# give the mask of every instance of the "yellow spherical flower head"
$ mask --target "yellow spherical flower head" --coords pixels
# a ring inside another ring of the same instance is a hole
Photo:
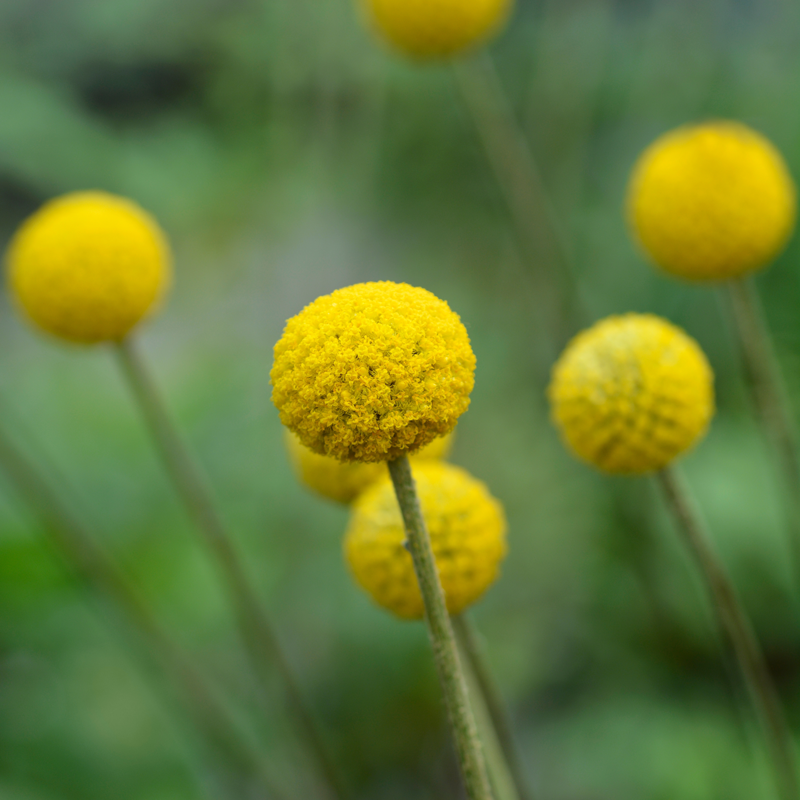
[[[367,463],[357,462],[343,462],[331,457],[317,454],[305,447],[292,432],[286,431],[285,440],[290,459],[300,481],[319,495],[340,503],[349,504],[368,487],[386,474],[386,465],[382,462]],[[411,461],[441,459],[446,457],[451,447],[454,433],[438,438],[415,453]]]
[[[366,7],[367,14],[373,24],[384,37],[406,55],[422,59],[439,58],[451,56],[487,40],[505,23],[513,5],[513,0],[362,0]]]
[[[669,273],[690,280],[709,281],[733,278],[765,266],[779,254],[791,236],[796,216],[796,192],[794,184],[781,155],[767,139],[742,124],[730,122],[715,122],[706,124],[682,127],[661,137],[642,154],[633,172],[628,193],[628,213],[631,225],[644,248],[656,263]]]
[[[423,514],[427,524],[448,610],[452,614],[457,614],[481,597],[498,576],[500,563],[506,554],[506,523],[502,507],[489,493],[485,485],[460,468],[442,462],[430,461],[415,464],[414,473]],[[418,619],[423,616],[424,606],[410,554],[405,547],[406,534],[391,480],[387,475],[358,498],[354,505],[344,545],[346,559],[358,584],[380,605],[403,619]]]
[[[387,461],[416,450],[452,430],[467,407],[474,382],[475,359],[464,324],[445,302],[423,289],[386,281],[349,286],[317,299],[287,323],[282,337],[276,345],[272,372],[273,398],[284,424],[312,451],[344,461]]]
[[[609,473],[640,474],[661,469],[694,444],[704,435],[714,411],[713,374],[706,358],[696,342],[675,326],[656,316],[630,314],[607,318],[575,337],[555,365],[549,390],[553,418],[566,442],[578,457]]]
[[[34,323],[50,333],[73,342],[91,343],[121,340],[158,302],[169,283],[171,272],[169,248],[164,235],[153,218],[130,200],[100,192],[78,192],[50,201],[23,223],[12,240],[7,256],[10,287],[21,306]]]

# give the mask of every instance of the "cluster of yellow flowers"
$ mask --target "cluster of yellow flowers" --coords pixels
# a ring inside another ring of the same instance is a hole
[[[443,463],[452,430],[469,405],[476,362],[464,324],[446,303],[424,289],[385,281],[349,286],[317,299],[289,321],[274,351],[273,400],[290,432],[286,443],[300,478],[321,494],[352,506],[344,550],[355,578],[378,603],[404,618],[419,618],[424,610],[385,462],[414,453],[418,488],[449,610],[455,614],[480,597],[496,577],[506,549],[504,510],[483,485],[459,468]],[[677,129],[661,138],[645,151],[632,171],[627,204],[631,227],[646,253],[665,271],[692,281],[734,279],[766,265],[787,244],[796,217],[796,191],[780,153],[763,137],[739,123],[717,122]],[[699,345],[679,328],[653,315],[611,316],[575,337],[554,367],[548,392],[554,421],[569,448],[580,458],[608,473],[641,474],[662,469],[702,438],[714,413],[713,373]],[[39,328],[69,341],[87,343],[122,340],[159,302],[170,282],[171,258],[166,238],[153,218],[131,201],[100,192],[78,192],[49,202],[20,227],[7,254],[9,285],[19,305]],[[406,53],[422,57],[449,56],[485,39],[510,12],[511,0],[367,0],[369,15],[387,38]]]
[[[661,137],[644,152],[632,172],[627,203],[631,228],[647,254],[667,273],[692,281],[736,279],[765,266],[784,248],[793,230],[796,216],[796,190],[788,170],[777,150],[762,136],[737,122],[714,122],[680,128]],[[549,392],[555,421],[569,447],[582,459],[607,472],[637,474],[660,470],[702,437],[713,415],[713,373],[697,344],[674,326],[651,316],[629,315],[603,321],[577,337],[567,348],[554,370]]]
[[[289,321],[276,347],[273,371],[273,399],[290,431],[286,446],[302,480],[317,492],[338,501],[353,503],[344,552],[355,579],[379,604],[403,618],[422,618],[423,604],[410,554],[404,546],[406,532],[385,462],[406,454],[414,454],[414,473],[448,610],[455,614],[480,597],[496,577],[505,551],[505,519],[500,505],[481,484],[462,470],[440,462],[449,450],[454,425],[468,405],[476,362],[464,326],[448,305],[423,289],[387,282],[351,286],[318,299]]]

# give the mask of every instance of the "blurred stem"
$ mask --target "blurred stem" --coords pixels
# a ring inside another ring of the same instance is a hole
[[[503,701],[490,670],[478,639],[477,631],[466,614],[462,613],[451,618],[456,639],[469,669],[474,676],[477,689],[484,704],[508,772],[513,782],[516,796],[521,800],[530,800],[530,794],[526,789],[525,782],[513,737],[510,721]]]
[[[743,363],[753,402],[766,437],[773,446],[785,484],[784,496],[789,507],[790,542],[796,586],[800,586],[800,461],[797,432],[790,403],[756,288],[751,279],[739,279],[728,282],[728,290]]]
[[[425,607],[425,615],[437,670],[455,743],[462,776],[469,800],[492,800],[492,793],[466,683],[459,657],[456,643],[426,525],[423,518],[408,457],[404,455],[388,463],[390,473],[407,534],[407,547],[411,555]]]
[[[548,267],[547,286],[556,315],[552,322],[558,348],[572,332],[572,328],[587,315],[581,304],[572,256],[552,202],[528,143],[516,119],[491,56],[485,50],[470,59],[455,61],[453,66],[458,85],[475,124],[489,162],[509,210],[517,237],[524,254],[538,276],[542,261]]]
[[[182,442],[146,368],[130,340],[117,343],[116,350],[121,368],[140,407],[157,449],[180,497],[215,559],[232,598],[238,625],[262,693],[266,698],[271,668],[276,666],[284,683],[292,711],[309,748],[332,793],[341,800],[348,794],[293,673],[282,651],[276,634],[247,578],[242,564],[202,477]]]
[[[726,570],[714,551],[709,538],[692,506],[688,493],[676,473],[669,468],[659,473],[657,477],[684,540],[702,573],[721,627],[730,641],[756,711],[764,729],[775,773],[779,796],[785,800],[800,800],[800,791],[792,737],[783,713],[778,695],[756,636]]]
[[[255,753],[228,709],[189,658],[169,637],[111,557],[97,544],[91,534],[75,519],[56,493],[7,436],[0,429],[0,463],[17,492],[42,520],[52,542],[72,569],[101,595],[110,597],[124,612],[149,649],[173,677],[178,687],[187,697],[187,705],[207,738],[240,770],[254,779],[266,796],[281,797],[265,773],[260,756]]]

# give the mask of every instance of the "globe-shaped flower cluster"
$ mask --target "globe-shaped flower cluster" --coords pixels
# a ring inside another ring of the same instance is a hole
[[[744,125],[732,122],[715,122],[682,127],[659,138],[641,156],[633,172],[628,193],[628,213],[632,228],[647,253],[665,271],[687,280],[710,281],[734,278],[765,266],[780,253],[792,233],[796,216],[796,190],[788,170],[780,154],[767,139]]]
[[[489,493],[485,485],[459,468],[444,462],[417,462],[414,471],[421,507],[429,532],[434,555],[449,612],[455,615],[478,599],[497,578],[500,564],[506,553],[506,522],[502,507]],[[380,605],[403,619],[417,619],[423,616],[424,608],[411,557],[405,546],[406,535],[392,484],[387,475],[364,492],[355,503],[345,540],[345,555],[356,581]]]
[[[159,301],[169,284],[171,276],[171,256],[165,236],[154,219],[134,203],[126,199],[101,192],[77,192],[50,201],[24,223],[13,238],[7,255],[9,287],[19,304],[34,323],[51,334],[73,342],[90,343],[121,340]]]
[[[555,365],[549,390],[553,418],[567,444],[578,457],[609,473],[640,474],[660,470],[694,444],[705,433],[714,411],[713,374],[705,356],[695,341],[675,326],[653,315],[630,314],[607,318],[574,338]]]
[[[416,450],[452,430],[467,407],[474,382],[475,359],[464,324],[445,302],[423,289],[386,281],[353,285],[319,298],[288,322],[282,337],[276,345],[272,371],[273,399],[283,422],[312,451],[346,461],[388,461]]]

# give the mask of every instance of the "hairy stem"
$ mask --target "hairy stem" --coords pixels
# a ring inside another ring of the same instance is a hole
[[[425,608],[425,615],[439,679],[443,693],[463,779],[469,800],[491,800],[492,793],[465,679],[460,662],[454,634],[447,608],[426,525],[423,518],[408,458],[402,456],[388,464],[407,535],[407,546],[412,557]]]
[[[663,470],[657,477],[684,540],[699,568],[708,590],[721,628],[730,641],[753,704],[766,736],[779,794],[783,800],[800,800],[800,788],[792,738],[771,676],[752,626],[724,567],[713,549],[709,538],[692,506],[685,488],[672,470]]]
[[[292,712],[310,750],[332,793],[340,800],[348,796],[344,783],[324,741],[292,670],[283,654],[278,638],[247,578],[244,569],[203,478],[180,438],[170,417],[143,362],[130,341],[118,343],[116,350],[121,368],[140,407],[157,449],[180,497],[220,570],[232,600],[240,632],[262,692],[266,693],[271,669],[277,668],[283,681]]]

